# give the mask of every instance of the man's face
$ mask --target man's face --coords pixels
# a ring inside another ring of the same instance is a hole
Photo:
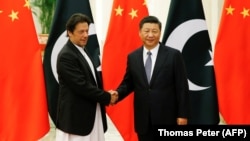
[[[143,43],[146,48],[151,49],[157,45],[159,43],[161,32],[158,24],[154,23],[145,23],[140,30],[139,35]]]
[[[87,23],[88,22],[84,22],[82,23],[78,23],[75,28],[73,32],[68,32],[69,37],[72,42],[77,45],[81,47],[85,46],[87,44],[88,38],[88,33],[89,27]]]

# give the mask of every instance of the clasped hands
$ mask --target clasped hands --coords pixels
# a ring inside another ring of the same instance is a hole
[[[118,92],[113,90],[109,90],[108,92],[109,92],[111,96],[110,105],[113,105],[111,106],[115,105],[118,100]]]

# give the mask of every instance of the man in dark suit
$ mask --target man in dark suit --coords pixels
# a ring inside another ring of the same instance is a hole
[[[159,42],[161,33],[161,23],[155,16],[147,16],[140,21],[139,28],[140,28],[139,35],[144,45],[128,55],[126,72],[122,81],[116,91],[119,95],[119,102],[134,90],[134,114],[135,130],[138,136],[139,141],[154,141],[153,130],[152,128],[156,125],[187,125],[188,103],[188,85],[185,66],[182,55],[178,50],[165,46]],[[151,52],[149,56],[147,52]]]
[[[78,13],[71,16],[66,25],[67,33],[69,39],[60,52],[58,56],[57,63],[57,69],[59,84],[59,92],[58,105],[56,125],[57,126],[56,133],[56,141],[72,141],[76,139],[80,140],[97,141],[104,141],[104,133],[107,129],[107,123],[106,118],[105,105],[112,104],[119,98],[116,95],[106,91],[102,90],[102,83],[92,62],[90,57],[86,51],[84,51],[85,45],[87,44],[89,27],[91,20],[85,15]]]

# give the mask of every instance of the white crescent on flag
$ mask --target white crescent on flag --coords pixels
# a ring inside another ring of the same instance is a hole
[[[185,44],[189,38],[198,32],[205,30],[207,30],[206,24],[205,20],[201,19],[191,19],[193,20],[189,20],[185,22],[184,22],[176,27],[169,36],[165,44],[165,45],[176,48],[182,52],[182,50]],[[198,91],[204,90],[209,88],[210,86],[209,87],[205,87],[194,84],[193,82],[188,79],[189,89],[189,90]],[[185,33],[187,34],[182,34]],[[184,31],[186,32],[183,32]]]

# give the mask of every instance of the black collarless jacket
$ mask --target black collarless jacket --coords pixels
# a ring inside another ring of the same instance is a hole
[[[97,103],[100,103],[101,109],[103,127],[105,132],[107,129],[107,123],[106,118],[105,105],[109,105],[111,97],[109,93],[102,90],[102,83],[95,70],[97,85],[94,78],[94,77],[88,64],[84,57],[78,49],[74,46],[69,39],[60,52],[57,59],[57,69],[59,84],[59,92],[58,105],[56,125],[58,129],[60,129],[65,132],[78,135],[88,135],[91,131],[93,127],[94,123]]]

